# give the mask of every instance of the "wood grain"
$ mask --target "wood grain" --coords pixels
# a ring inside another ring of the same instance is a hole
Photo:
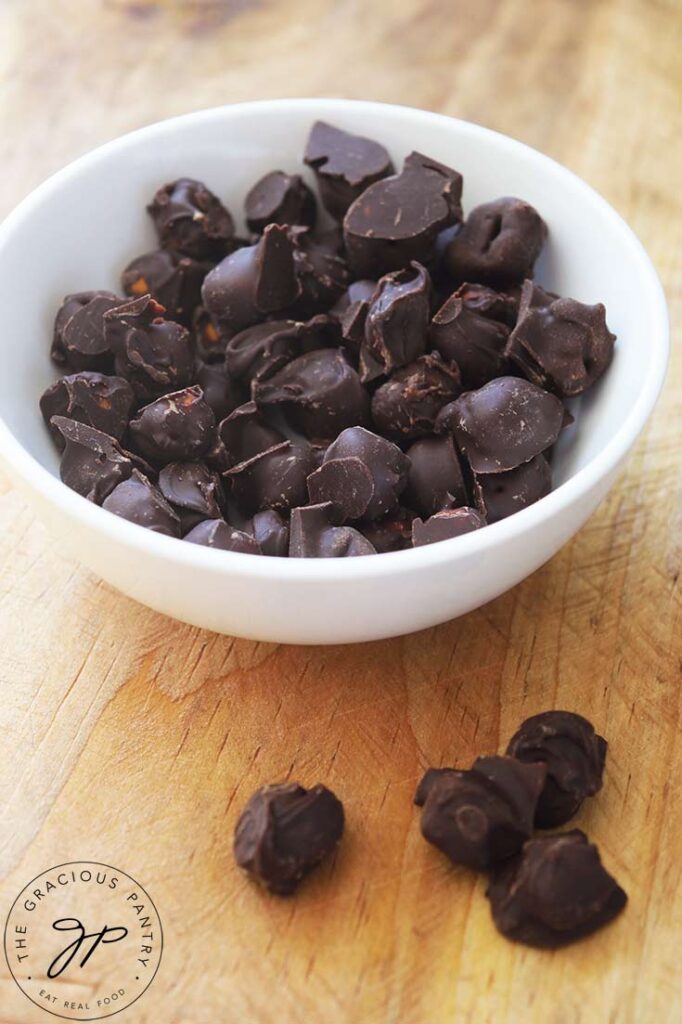
[[[162,915],[166,941],[161,971],[148,993],[119,1019],[142,1024],[297,1024],[301,1022],[531,1024],[660,1024],[680,1020],[682,903],[682,675],[680,426],[682,422],[682,357],[676,337],[668,385],[650,426],[605,506],[554,560],[510,593],[464,619],[403,639],[348,648],[287,648],[217,637],[163,618],[127,600],[63,557],[6,478],[0,488],[0,675],[3,686],[0,767],[2,914],[29,878],[59,861],[92,858],[120,866],[147,885]],[[312,2],[5,0],[0,5],[0,214],[64,162],[125,130],[186,110],[252,98],[288,95],[337,95],[404,102],[466,117],[516,136],[563,161],[601,191],[634,226],[659,267],[676,323],[681,313],[682,12],[677,0],[478,0],[476,4],[426,0]],[[500,749],[523,716],[550,707],[569,707],[588,715],[611,743],[604,790],[578,817],[631,897],[625,915],[601,934],[562,952],[542,953],[508,945],[492,929],[482,879],[451,868],[421,840],[411,794],[425,765],[458,762]],[[337,855],[290,902],[266,898],[245,881],[233,865],[229,840],[237,813],[254,786],[283,777],[330,784],[345,801],[349,830]],[[5,971],[0,978],[1,1024],[33,1024],[50,1018],[23,998]]]

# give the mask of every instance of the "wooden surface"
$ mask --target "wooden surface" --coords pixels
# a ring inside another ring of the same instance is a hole
[[[3,740],[0,746],[0,908],[3,918],[15,894],[33,875],[61,861],[90,858],[120,866],[149,888],[165,925],[164,960],[150,991],[119,1019],[142,1024],[299,1024],[541,1023],[662,1024],[680,1020],[682,915],[681,546],[680,449],[682,362],[678,338],[665,394],[642,441],[604,507],[553,561],[510,593],[462,620],[403,639],[343,649],[284,648],[219,637],[177,624],[126,600],[59,554],[47,533],[4,477],[0,502],[0,630]],[[403,102],[463,116],[512,134],[563,161],[601,191],[637,230],[661,272],[675,319],[680,317],[681,11],[677,0],[542,0],[509,2],[248,0],[0,0],[0,214],[56,167],[124,130],[205,105],[281,95],[337,95]],[[553,954],[513,947],[496,934],[490,920],[483,880],[448,864],[421,840],[411,794],[425,765],[457,762],[500,749],[523,716],[551,707],[573,708],[592,718],[610,743],[604,791],[578,817],[631,897],[626,913],[611,927],[581,945]],[[347,805],[348,830],[338,855],[289,902],[266,898],[236,872],[230,838],[238,811],[254,786],[284,777],[332,785]],[[31,1024],[50,1019],[22,996],[5,972],[0,980],[1,1024]]]

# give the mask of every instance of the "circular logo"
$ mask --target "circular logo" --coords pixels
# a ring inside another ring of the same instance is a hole
[[[58,1017],[80,1021],[104,1019],[128,1007],[140,997],[150,985],[159,967],[163,945],[162,927],[156,907],[145,889],[126,873],[106,864],[83,861],[58,865],[37,876],[19,893],[8,914],[4,936],[5,954],[10,971],[17,985],[30,1000],[42,1009]]]

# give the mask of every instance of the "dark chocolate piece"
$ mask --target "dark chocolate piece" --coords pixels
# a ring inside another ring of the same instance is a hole
[[[164,465],[170,462],[197,460],[210,449],[214,439],[215,419],[212,411],[203,398],[201,387],[193,386],[164,396],[140,409],[130,424],[129,433],[132,445],[142,456],[153,463]]]
[[[320,313],[301,323],[300,344],[300,355],[324,348],[339,348],[342,344],[341,328],[337,320],[328,313]]]
[[[508,341],[507,354],[530,380],[566,398],[581,394],[595,383],[608,367],[613,357],[615,335],[610,332],[606,323],[605,308],[601,303],[591,306],[566,297],[550,300],[547,305],[538,305],[538,291],[530,280],[524,283],[518,322]]]
[[[252,231],[260,233],[269,224],[314,226],[316,219],[316,203],[314,195],[299,174],[289,175],[279,170],[264,175],[250,190],[245,199],[246,221]]]
[[[341,257],[345,259],[345,251],[342,227],[338,224],[332,224],[331,226],[327,226],[323,229],[317,228],[314,233],[314,237],[316,246],[331,255]]]
[[[456,363],[459,368],[463,386],[467,389],[479,388],[494,378],[509,373],[509,365],[505,353],[505,348],[509,334],[508,326],[471,309],[456,291],[438,311],[431,322],[428,334],[430,344],[447,360]]]
[[[370,401],[357,373],[349,364],[341,351],[333,349],[321,349],[300,356],[268,378],[254,382],[253,396],[258,406],[280,408],[296,428],[311,440],[321,442],[333,440],[345,427],[368,424]]]
[[[335,521],[339,523],[358,519],[365,515],[374,493],[374,485],[371,473],[363,461],[356,457],[333,458],[329,460],[325,458],[322,465],[309,476],[307,481],[309,498],[312,504],[330,503],[333,507]]]
[[[160,249],[141,255],[130,262],[122,273],[122,285],[126,295],[136,299],[149,294],[164,307],[167,318],[179,322],[188,327],[192,325],[193,316],[201,301],[201,285],[212,264],[195,260],[164,249]]]
[[[267,509],[282,511],[304,503],[307,498],[306,479],[316,466],[311,446],[304,441],[285,441],[258,454],[226,471],[225,477],[231,484],[232,494],[241,512],[248,517]]]
[[[203,306],[198,306],[195,310],[192,322],[192,333],[197,354],[206,361],[211,363],[223,360],[226,347],[229,337],[222,333],[213,317]]]
[[[172,462],[161,469],[158,479],[158,487],[166,501],[173,507],[180,520],[183,535],[203,520],[220,518],[221,483],[216,473],[200,462]]]
[[[117,485],[128,478],[133,471],[133,463],[114,438],[86,424],[60,416],[54,416],[51,424],[63,437],[63,452],[60,465],[60,478],[67,486],[96,504],[100,504]]]
[[[419,518],[414,519],[412,525],[412,545],[416,547],[454,538],[484,527],[486,523],[485,519],[477,510],[466,507],[458,507],[437,512],[424,521]]]
[[[165,393],[184,387],[193,381],[195,374],[195,363],[190,334],[186,328],[174,321],[163,319],[164,309],[151,296],[147,295],[118,306],[107,313],[104,319],[106,340],[115,356],[116,371],[128,380],[138,398],[146,402]]]
[[[540,948],[555,948],[566,945],[592,933],[614,919],[625,906],[628,896],[603,866],[596,846],[590,844],[582,830],[573,830],[566,833],[536,838],[525,843],[521,854],[499,868],[493,876],[486,891],[495,924],[499,931],[509,939]]]
[[[399,497],[405,488],[409,467],[409,461],[400,449],[390,441],[360,426],[346,428],[328,448],[323,458],[323,466],[333,461],[349,459],[358,459],[368,471],[371,482],[371,489],[366,506],[360,515],[370,520],[385,516],[397,508]],[[311,499],[318,503],[332,498],[314,497],[311,490]]]
[[[442,767],[440,768],[428,768],[417,785],[413,802],[417,807],[423,807],[432,788],[438,783],[441,778],[451,777],[455,779],[461,774],[461,770],[456,769],[449,767]]]
[[[158,533],[174,537],[180,537],[180,520],[158,489],[142,474],[135,468],[129,477],[115,487],[103,502],[103,508],[122,518]]]
[[[241,248],[227,257],[206,275],[202,288],[203,305],[216,319],[221,329],[231,335],[264,320],[266,316],[291,306],[299,296],[301,291],[294,260],[294,246],[287,228],[272,224],[267,227],[257,244]]]
[[[392,173],[393,166],[388,153],[382,145],[373,140],[346,132],[319,120],[313,125],[307,143],[304,162],[314,169],[322,202],[329,213],[338,220],[342,220],[349,206],[372,184]]]
[[[344,827],[343,805],[332,792],[321,784],[307,790],[296,782],[264,786],[252,795],[237,822],[234,839],[234,853],[237,863],[271,892],[281,895],[290,895],[306,875],[334,850],[340,841]]]
[[[418,439],[407,449],[409,468],[404,501],[421,516],[427,517],[444,509],[467,504],[467,495],[461,468],[452,438],[448,436],[437,437],[432,436]]]
[[[211,408],[217,422],[221,421],[245,401],[245,394],[239,385],[225,370],[224,366],[219,363],[209,363],[198,361],[193,381],[200,386],[203,392],[205,401]]]
[[[539,308],[545,308],[551,305],[553,301],[557,300],[561,297],[556,293],[548,291],[531,279],[526,279],[521,285],[516,287],[514,290],[517,295],[517,315],[515,324],[528,313],[529,310]]]
[[[445,227],[461,219],[461,205],[462,177],[457,171],[414,151],[405,159],[401,173],[377,182],[365,190],[349,208],[344,219],[344,237],[350,268],[356,277],[377,277],[394,270],[399,270],[415,260],[428,265],[434,254],[437,235]]]
[[[412,528],[414,513],[406,508],[400,507],[395,511],[380,519],[358,523],[356,527],[372,545],[378,553],[384,553],[406,549],[411,546]]]
[[[77,293],[66,296],[55,318],[51,357],[55,363],[73,371],[89,370],[107,373],[112,369],[112,355],[104,334],[104,316],[107,311],[121,304],[122,300],[109,291],[94,291]]]
[[[339,298],[329,312],[333,316],[342,321],[349,309],[359,303],[364,302],[368,303],[377,287],[377,281],[366,279],[362,279],[357,281],[352,282]]]
[[[351,527],[334,525],[334,510],[331,502],[294,508],[291,512],[289,557],[313,558],[317,557],[330,558],[361,556],[376,553],[374,547],[358,530]]]
[[[258,410],[254,402],[248,402],[238,407],[219,424],[218,433],[224,446],[229,465],[233,466],[247,461],[264,451],[277,445],[285,440],[284,435],[268,423]]]
[[[513,377],[501,377],[490,382],[478,390],[465,393],[452,404],[441,416],[437,429],[442,428],[446,416],[454,431],[456,441],[475,473],[495,473],[513,469],[555,444],[563,423],[564,409],[559,399],[527,381]]]
[[[225,355],[225,366],[231,376],[245,383],[249,383],[262,375],[274,372],[300,354],[301,340],[304,324],[293,320],[273,320],[247,328],[233,336],[227,344]]]
[[[254,538],[258,544],[263,555],[274,557],[287,557],[289,545],[289,528],[288,524],[279,513],[271,509],[266,509],[255,514],[247,523],[245,528]]]
[[[506,753],[526,763],[541,762],[547,765],[547,777],[536,811],[536,826],[546,828],[555,827],[568,821],[578,810],[586,797],[594,795],[601,789],[603,772],[607,749],[607,741],[597,734],[589,721],[577,714],[565,711],[549,711],[531,717],[524,721],[510,741]]]
[[[218,261],[226,256],[234,247],[234,225],[231,215],[216,196],[201,182],[188,178],[181,178],[160,188],[147,208],[155,226],[161,247],[178,252],[198,260]]]
[[[369,308],[369,302],[376,288],[376,282],[369,280],[359,280],[350,285],[330,310],[329,315],[337,319],[340,325],[341,341],[348,353],[352,356],[354,365],[358,365],[360,349],[364,341],[366,319]]]
[[[433,773],[419,786],[416,799],[423,800],[421,830],[424,837],[447,855],[452,862],[482,870],[517,853],[532,833],[536,804],[545,778],[545,767],[539,764],[525,765],[509,757],[493,756],[478,758],[470,770]]]
[[[201,521],[186,533],[183,539],[188,542],[217,549],[248,554],[262,554],[261,550],[256,540],[250,534],[235,528],[222,519],[212,518]]]
[[[457,297],[468,310],[479,315],[506,325],[512,329],[517,321],[519,306],[519,298],[516,294],[497,291],[483,284],[464,282],[451,297]]]
[[[525,201],[512,197],[503,197],[478,206],[472,210],[462,227],[449,244],[446,259],[451,274],[458,282],[473,281],[497,287],[518,284],[526,277],[530,277],[547,235],[547,227],[537,211]]]
[[[51,422],[52,416],[60,416],[86,424],[120,441],[127,427],[135,402],[135,397],[129,383],[121,377],[108,376],[92,371],[83,371],[76,374],[64,376],[46,389],[40,400],[40,408],[44,419],[59,449],[63,448],[64,442],[62,434]]]
[[[348,270],[345,260],[340,256],[333,253],[308,230],[300,227],[293,227],[288,231],[294,245],[294,256],[295,270],[300,289],[300,295],[288,312],[300,319],[311,317],[318,313],[327,311],[342,295],[348,284]]]
[[[473,491],[476,505],[490,524],[499,521],[535,503],[550,492],[552,480],[550,464],[543,454],[538,456],[510,471],[493,474],[474,474]]]
[[[374,422],[381,432],[392,438],[404,441],[431,434],[440,409],[461,393],[461,384],[457,366],[444,363],[438,353],[431,353],[420,357],[413,363],[394,372],[390,379],[379,387],[372,398],[371,410]]]
[[[453,292],[453,282],[446,263],[446,252],[451,241],[461,228],[461,218],[438,232],[429,266],[435,293],[439,301],[436,302],[436,308]]]
[[[411,363],[425,352],[430,312],[431,282],[427,271],[421,264],[414,262],[408,267],[386,275],[380,279],[367,308],[364,331],[364,340],[360,352],[360,370],[362,381],[368,381]]]

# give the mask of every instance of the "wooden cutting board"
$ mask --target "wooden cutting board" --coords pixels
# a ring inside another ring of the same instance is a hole
[[[662,1024],[682,1019],[682,748],[680,686],[682,670],[680,449],[682,366],[678,336],[667,387],[653,420],[609,498],[574,541],[534,576],[484,609],[439,628],[392,641],[345,648],[286,648],[216,636],[168,620],[122,597],[63,556],[6,477],[1,478],[0,669],[2,680],[0,915],[32,876],[60,862],[89,859],[116,865],[148,887],[164,923],[165,945],[160,971],[146,995],[117,1018],[139,1024],[309,1024],[518,1023]],[[286,95],[336,95],[402,102],[463,116],[512,134],[560,159],[599,189],[632,224],[655,259],[679,319],[682,246],[680,208],[682,20],[677,0],[568,0],[333,2],[3,0],[0,11],[0,214],[50,172],[103,140],[167,115],[225,102]],[[491,925],[483,879],[451,867],[421,839],[411,795],[423,768],[500,750],[523,716],[554,706],[577,710],[591,718],[610,743],[604,790],[577,817],[629,894],[628,909],[613,926],[579,945],[553,954],[508,945]],[[346,803],[348,829],[339,854],[289,901],[268,898],[251,886],[232,864],[231,834],[239,809],[258,784],[283,778],[330,784]],[[50,1018],[22,995],[2,965],[1,1024],[37,1024]]]

